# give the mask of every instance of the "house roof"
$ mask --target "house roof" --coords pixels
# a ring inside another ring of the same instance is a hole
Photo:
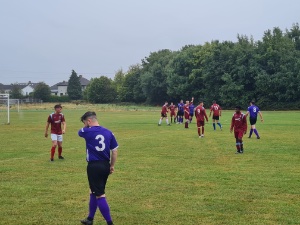
[[[81,86],[87,86],[90,82],[89,80],[85,78],[81,75],[79,75],[79,78]],[[56,86],[68,86],[68,82],[64,81],[63,82],[57,83],[58,84],[52,86],[51,89],[52,91],[52,87],[54,88]],[[57,87],[56,88],[57,90]]]

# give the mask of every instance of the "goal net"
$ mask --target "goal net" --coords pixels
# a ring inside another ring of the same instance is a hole
[[[0,94],[0,124],[10,124],[10,105],[9,94]]]

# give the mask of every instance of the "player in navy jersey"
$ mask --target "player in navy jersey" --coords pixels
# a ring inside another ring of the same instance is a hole
[[[184,109],[184,104],[182,99],[179,104],[178,102],[178,110],[177,115],[178,113],[177,119],[177,123],[183,123]]]
[[[236,106],[235,109],[235,113],[234,113],[231,121],[230,132],[232,132],[234,128],[234,136],[236,140],[236,146],[237,152],[235,153],[243,153],[244,149],[243,148],[243,141],[242,139],[244,134],[246,134],[247,130],[247,125],[246,116],[241,112],[241,108],[240,106]]]
[[[50,161],[53,162],[55,153],[56,146],[58,146],[58,158],[61,159],[65,159],[62,155],[62,150],[63,134],[65,133],[66,129],[66,123],[65,118],[61,111],[62,111],[62,105],[58,104],[54,106],[55,112],[50,114],[48,117],[46,126],[45,131],[45,136],[47,139],[48,135],[48,129],[51,124],[51,135],[52,145],[50,153]]]
[[[190,100],[189,111],[189,120],[191,124],[192,120],[192,119],[194,115],[194,111],[195,107],[193,103],[194,99],[194,98],[193,96],[191,102]]]
[[[248,139],[249,138],[251,138],[253,131],[256,135],[258,140],[260,137],[257,130],[255,125],[257,121],[257,114],[259,114],[261,119],[261,122],[263,122],[263,117],[261,112],[260,111],[259,107],[256,106],[254,101],[251,101],[247,111],[246,116],[250,115],[249,119],[251,127],[249,135]]]
[[[113,133],[109,130],[99,125],[95,112],[87,112],[81,117],[81,121],[84,123],[84,127],[77,132],[79,136],[85,139],[86,143],[86,161],[88,162],[87,169],[87,173],[89,184],[90,189],[89,214],[87,218],[81,221],[81,224],[92,225],[95,214],[98,207],[102,215],[106,221],[108,225],[112,225],[113,223],[111,218],[110,209],[108,204],[106,200],[105,192],[105,188],[108,176],[114,172],[114,168],[117,157],[118,144]]]

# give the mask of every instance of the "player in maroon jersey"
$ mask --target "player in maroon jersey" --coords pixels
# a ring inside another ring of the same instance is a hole
[[[184,112],[185,124],[185,128],[188,128],[188,124],[190,123],[190,119],[189,121],[190,117],[190,113],[189,106],[190,106],[189,101],[186,101],[186,104],[184,106]]]
[[[230,132],[232,132],[234,128],[234,135],[236,139],[236,144],[237,152],[235,153],[243,153],[244,149],[243,148],[243,143],[242,139],[244,134],[246,134],[247,130],[247,124],[246,117],[241,111],[241,107],[236,105],[235,112],[233,115],[231,123]]]
[[[63,135],[65,132],[66,128],[66,124],[64,115],[61,112],[63,107],[59,104],[54,106],[55,112],[50,114],[48,117],[45,132],[45,136],[47,139],[48,135],[48,129],[51,123],[51,137],[52,141],[51,156],[50,161],[54,161],[54,157],[56,146],[58,146],[58,158],[61,159],[65,159],[62,155],[62,147]],[[62,127],[63,124],[63,129]]]
[[[198,106],[195,109],[195,115],[197,122],[197,127],[199,138],[203,138],[204,136],[204,132],[205,118],[207,123],[208,122],[208,118],[205,110],[203,101],[200,101]]]
[[[172,101],[169,107],[170,113],[171,123],[173,123],[173,116],[174,118],[174,123],[176,123],[175,119],[176,121],[176,107],[173,103]]]
[[[158,123],[158,126],[162,126],[161,125],[163,118],[166,118],[166,122],[168,126],[169,125],[171,124],[169,123],[167,115],[168,111],[168,102],[166,101],[164,105],[162,107],[161,113],[161,117]]]
[[[217,104],[216,101],[213,101],[213,103],[210,108],[210,112],[209,117],[210,117],[213,111],[213,117],[212,115],[213,123],[213,127],[215,131],[216,129],[216,122],[222,131],[222,126],[220,122],[219,121],[219,117],[221,117],[221,113],[222,109],[221,109],[220,105]]]

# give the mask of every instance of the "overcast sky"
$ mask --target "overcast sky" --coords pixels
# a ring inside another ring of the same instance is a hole
[[[73,69],[79,74],[88,79],[104,75],[113,78],[116,71],[120,69],[126,72],[130,66],[139,63],[151,53],[162,49],[179,50],[184,46],[189,44],[200,45],[213,40],[228,41],[236,41],[237,34],[253,36],[254,40],[260,40],[266,30],[278,27],[284,31],[291,28],[294,23],[300,23],[300,0],[294,0],[138,0],[0,0],[0,83],[8,84],[17,82],[21,83],[30,81],[36,83],[42,81],[51,86],[59,82],[68,80]]]

